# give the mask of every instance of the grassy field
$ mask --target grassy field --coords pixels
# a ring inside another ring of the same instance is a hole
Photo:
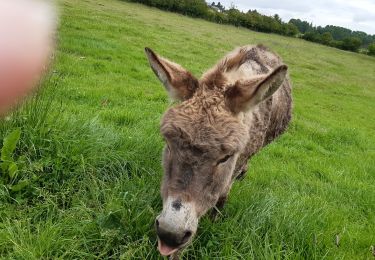
[[[154,218],[161,209],[159,185],[162,172],[160,160],[163,144],[158,128],[163,111],[170,105],[166,94],[149,67],[142,48],[147,46],[181,64],[199,76],[226,53],[235,47],[247,44],[263,43],[279,53],[289,67],[294,89],[294,110],[293,121],[287,133],[253,158],[247,177],[234,185],[222,217],[215,222],[206,217],[201,220],[197,238],[184,254],[186,259],[374,259],[370,250],[375,241],[375,58],[342,51],[296,39],[215,24],[153,9],[141,5],[112,0],[62,0],[58,2],[60,9],[60,24],[56,57],[50,73],[44,81],[42,90],[20,110],[0,121],[0,141],[9,136],[14,129],[20,129],[21,137],[12,155],[18,167],[15,176],[11,177],[4,170],[0,176],[0,259],[157,259],[156,236],[153,227]],[[21,181],[26,187],[16,186]]]

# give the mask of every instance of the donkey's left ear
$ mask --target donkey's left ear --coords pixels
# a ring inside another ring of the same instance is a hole
[[[271,96],[276,92],[283,83],[286,77],[288,67],[285,65],[280,65],[269,74],[263,77],[259,78],[252,79],[247,81],[237,81],[234,86],[228,89],[225,94],[225,99],[226,103],[230,110],[234,113],[244,112],[250,109]]]
[[[186,100],[192,97],[199,85],[198,80],[188,71],[183,68],[179,65],[159,56],[149,48],[146,47],[145,50],[147,56],[151,67],[155,74],[163,84],[169,95],[172,99],[181,101]]]

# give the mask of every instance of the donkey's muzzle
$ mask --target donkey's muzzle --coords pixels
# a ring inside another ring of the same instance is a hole
[[[157,219],[155,222],[156,231],[159,239],[163,243],[167,245],[172,248],[176,248],[180,247],[188,242],[188,241],[192,235],[192,231],[188,230],[185,230],[177,231],[174,229],[168,227],[168,223],[163,222],[163,220]]]

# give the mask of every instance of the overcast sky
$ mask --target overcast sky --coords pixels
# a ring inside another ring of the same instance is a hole
[[[219,1],[226,7],[229,7],[232,3],[239,9],[245,11],[252,9],[257,9],[260,13],[268,15],[273,15],[277,13],[286,22],[293,18],[297,18],[311,22],[315,25],[319,25],[323,26],[328,25],[335,25],[345,27],[350,29],[363,31],[369,34],[375,34],[375,0],[316,0],[312,1],[278,0],[223,0]],[[211,3],[213,1],[209,0],[207,1]]]

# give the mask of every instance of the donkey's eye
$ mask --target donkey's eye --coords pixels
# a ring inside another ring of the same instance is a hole
[[[232,156],[233,155],[228,155],[224,157],[217,162],[217,165],[227,162]]]

